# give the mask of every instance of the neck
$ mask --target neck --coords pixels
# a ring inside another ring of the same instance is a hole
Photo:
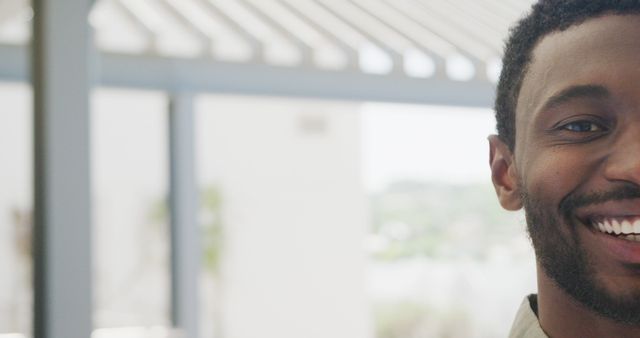
[[[537,269],[538,281],[538,316],[541,327],[549,337],[556,338],[585,337],[583,338],[610,337],[636,337],[640,336],[640,327],[627,325],[602,317],[576,301],[547,276],[543,269],[538,265]]]

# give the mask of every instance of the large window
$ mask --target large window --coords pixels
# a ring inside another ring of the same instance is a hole
[[[0,111],[0,161],[2,167],[0,177],[0,277],[0,337],[22,337],[30,334],[32,317],[32,267],[31,258],[32,208],[32,174],[33,170],[32,149],[32,118],[31,89],[25,85],[0,83],[0,101],[3,107]]]
[[[488,135],[494,132],[494,119],[489,109],[478,109],[378,104],[370,104],[363,107],[365,174],[371,209],[371,232],[368,238],[368,248],[370,257],[368,285],[374,316],[377,338],[417,337],[503,337],[507,335],[511,320],[524,296],[535,290],[535,271],[533,254],[525,234],[524,217],[518,213],[508,213],[500,208],[491,184],[488,162]]]
[[[156,327],[169,327],[169,301],[170,297],[168,221],[167,200],[168,179],[167,138],[167,100],[164,94],[152,92],[101,89],[94,92],[92,104],[92,157],[94,200],[93,220],[94,224],[94,322],[97,337],[146,337],[146,332]]]
[[[202,337],[347,337],[351,338],[460,337],[504,337],[521,298],[535,289],[534,258],[525,234],[523,215],[500,210],[489,179],[487,135],[493,132],[494,123],[491,110],[238,96],[204,95],[196,97],[196,141],[202,256],[200,305]],[[161,92],[97,89],[92,98],[92,157],[94,200],[94,337],[170,337],[170,280],[169,276],[167,96]],[[0,195],[0,274],[11,277],[0,280],[0,338],[30,336],[32,311],[31,262],[32,139],[31,94],[25,85],[1,84],[0,97],[9,108],[0,112],[0,151],[4,165]]]
[[[504,337],[522,297],[535,290],[534,259],[525,234],[522,214],[504,212],[498,205],[489,177],[487,136],[495,130],[491,110],[478,109],[229,96],[202,96],[197,103],[197,144],[205,257],[203,321],[205,337],[280,337],[313,336],[309,328],[317,328],[317,336],[374,338],[437,337]]]
[[[527,3],[496,3],[485,13],[495,16],[496,25],[476,20],[476,13],[448,2],[393,1],[333,1],[97,0],[89,19],[96,48],[96,83],[141,85],[195,96],[195,136],[195,142],[201,257],[200,290],[200,331],[203,338],[326,338],[505,337],[509,322],[523,296],[534,289],[534,260],[524,232],[523,215],[506,213],[498,207],[489,179],[486,137],[494,128],[489,110],[260,96],[232,96],[219,93],[246,93],[420,101],[431,99],[451,103],[449,95],[470,87],[470,102],[482,102],[482,90],[488,92],[499,70],[500,41],[508,23]],[[172,338],[170,267],[169,188],[168,92],[96,88],[91,97],[91,187],[92,197],[93,338]],[[32,229],[33,133],[31,93],[27,85],[0,84],[0,159],[0,320],[0,338],[28,338],[32,328]],[[10,59],[28,49],[33,13],[28,1],[2,1],[5,17],[0,24],[0,43]],[[487,61],[488,79],[463,55]],[[468,40],[476,25],[460,26],[468,20],[479,22],[481,41]],[[422,83],[435,91],[422,98]],[[464,15],[446,19],[452,10]]]

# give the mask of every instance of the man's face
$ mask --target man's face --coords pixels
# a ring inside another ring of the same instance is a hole
[[[515,184],[513,200],[516,194],[526,210],[528,227],[539,264],[547,276],[572,297],[602,315],[620,321],[640,325],[640,16],[617,16],[609,15],[584,22],[565,31],[547,35],[535,48],[532,61],[521,88],[516,115],[516,144],[509,173]],[[632,234],[615,234],[620,231]]]

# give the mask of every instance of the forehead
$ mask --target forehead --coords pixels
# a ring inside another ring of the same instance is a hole
[[[526,132],[522,128],[537,112],[548,98],[570,86],[595,84],[607,87],[610,91],[633,97],[640,96],[640,53],[640,15],[607,15],[586,21],[561,32],[554,32],[544,37],[533,50],[532,59],[522,84],[518,99],[516,115],[517,135]]]

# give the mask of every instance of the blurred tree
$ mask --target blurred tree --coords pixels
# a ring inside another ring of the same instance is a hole
[[[32,254],[33,247],[32,243],[33,225],[33,214],[32,210],[27,208],[13,207],[11,211],[12,216],[14,249],[17,259],[15,263],[16,271],[13,277],[12,287],[13,289],[12,296],[10,316],[8,331],[12,332],[27,332],[31,319],[27,317],[31,314],[32,278],[33,273]]]
[[[376,247],[373,255],[376,259],[391,260],[421,256],[426,257],[435,257],[464,256],[482,259],[493,245],[507,242],[523,230],[514,224],[514,217],[501,209],[494,195],[493,187],[489,184],[455,185],[410,181],[401,181],[390,185],[382,191],[374,194],[370,198],[372,217],[373,235],[381,238],[385,245]]]
[[[200,196],[199,224],[201,228],[202,240],[202,254],[203,264],[207,271],[215,275],[219,274],[223,244],[223,228],[221,212],[222,206],[222,194],[217,186],[213,185],[205,188],[201,191]],[[168,198],[165,198],[152,204],[149,214],[150,224],[160,225],[166,223],[169,217]]]
[[[201,196],[201,216],[200,220],[203,233],[203,238],[202,242],[203,248],[203,261],[204,265],[209,272],[217,276],[219,274],[223,244],[222,200],[222,196],[220,190],[217,186],[209,186],[202,191]]]

